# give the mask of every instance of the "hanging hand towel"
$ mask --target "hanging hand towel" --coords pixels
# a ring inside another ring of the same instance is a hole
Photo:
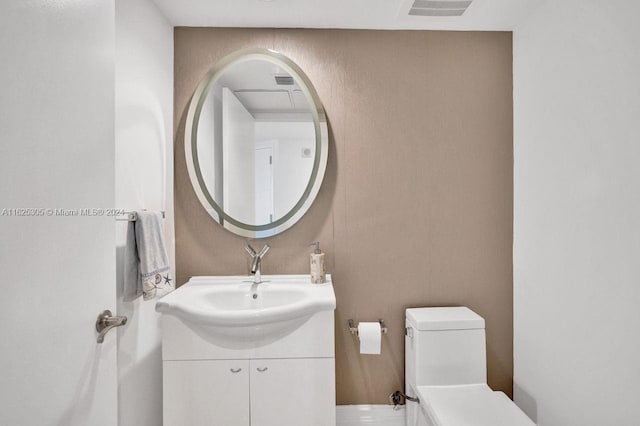
[[[137,220],[129,223],[127,231],[127,242],[125,247],[124,284],[124,294],[125,300],[133,300],[142,294],[145,301],[164,295],[174,289],[164,241],[162,213],[156,212],[140,211],[136,213]]]

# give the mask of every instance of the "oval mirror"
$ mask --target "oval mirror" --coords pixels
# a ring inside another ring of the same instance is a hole
[[[328,131],[325,114],[316,92],[309,80],[300,68],[288,58],[274,51],[263,49],[246,49],[225,57],[212,68],[199,84],[191,100],[186,120],[185,148],[188,171],[192,184],[201,203],[214,219],[231,232],[251,238],[262,238],[280,233],[292,226],[306,213],[318,193],[326,168],[328,149]]]

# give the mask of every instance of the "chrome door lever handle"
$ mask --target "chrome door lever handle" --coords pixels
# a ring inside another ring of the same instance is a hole
[[[112,316],[111,311],[105,310],[97,318],[95,326],[96,330],[99,334],[97,339],[97,343],[104,343],[104,336],[113,328],[125,325],[127,322],[127,316]]]

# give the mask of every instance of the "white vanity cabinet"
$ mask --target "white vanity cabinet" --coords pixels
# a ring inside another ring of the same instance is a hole
[[[164,426],[177,426],[181,425],[198,426],[250,426],[249,388],[250,378],[249,360],[219,360],[199,361],[167,361],[163,363],[163,372]]]
[[[335,363],[334,320],[335,298],[329,275],[327,284],[310,285],[308,276],[267,276],[268,281],[257,285],[245,282],[247,277],[208,278],[194,279],[159,301],[155,308],[163,313],[160,319],[162,337],[164,426],[335,426]]]
[[[335,426],[335,396],[334,359],[326,358],[317,359],[288,359],[250,360],[250,376],[251,426]]]
[[[164,379],[164,426],[335,426],[334,358],[295,359],[165,361],[163,365]]]

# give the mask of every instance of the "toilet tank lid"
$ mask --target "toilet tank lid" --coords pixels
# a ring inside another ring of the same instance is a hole
[[[484,329],[485,325],[484,319],[473,311],[466,307],[434,307],[430,308],[414,308],[405,310],[408,323],[416,329],[422,331],[452,330],[473,329]]]

